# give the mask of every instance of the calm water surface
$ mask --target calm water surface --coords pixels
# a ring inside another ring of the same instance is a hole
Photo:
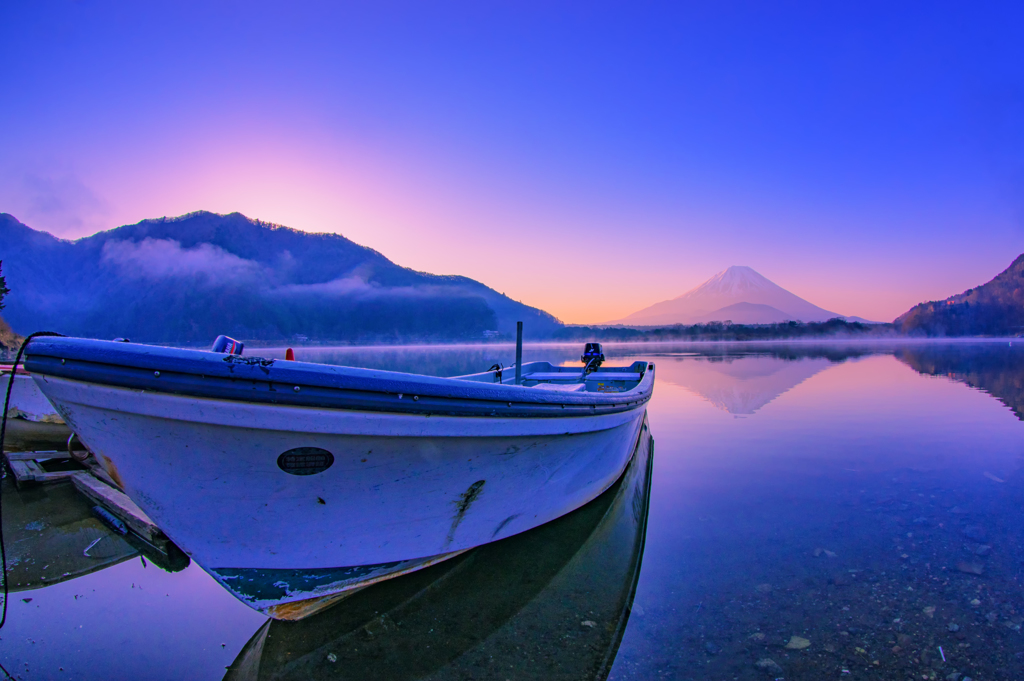
[[[273,623],[235,600],[195,565],[173,573],[141,559],[135,548],[111,536],[67,486],[17,491],[5,480],[3,504],[12,586],[8,623],[0,632],[0,662],[14,677],[74,679],[366,678],[859,679],[1024,679],[1024,534],[1024,348],[1006,342],[882,345],[656,345],[605,347],[612,363],[649,359],[657,364],[657,385],[647,414],[654,452],[642,447],[623,484],[579,512],[536,531],[354,596],[318,618],[295,624]],[[513,361],[507,345],[442,348],[299,349],[298,359],[451,375]],[[580,346],[527,346],[525,357],[577,365]],[[283,356],[283,350],[258,350],[264,356]]]

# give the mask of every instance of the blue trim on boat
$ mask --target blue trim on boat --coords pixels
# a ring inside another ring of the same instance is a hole
[[[635,409],[651,398],[654,377],[645,362],[635,362],[629,370],[644,374],[635,389],[617,393],[547,391],[521,386],[366,369],[268,359],[90,339],[41,337],[31,341],[26,353],[25,367],[29,372],[97,384],[196,397],[308,407],[451,416],[556,417],[607,414]],[[558,370],[544,361],[524,365],[524,370]]]
[[[333,586],[343,586],[350,583],[357,583],[394,570],[401,565],[401,561],[373,565],[312,569],[216,568],[210,570],[226,587],[247,603],[256,603],[262,601],[282,601],[286,598],[298,594],[310,594],[319,588]]]

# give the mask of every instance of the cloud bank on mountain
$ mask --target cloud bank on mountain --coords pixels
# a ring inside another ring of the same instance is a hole
[[[516,321],[525,321],[528,336],[543,337],[562,325],[552,315],[509,299],[476,281],[464,277],[432,275],[399,267],[377,252],[335,234],[313,234],[251,220],[239,214],[221,215],[199,211],[179,218],[147,220],[74,241],[61,240],[23,225],[11,215],[0,214],[0,252],[13,290],[5,316],[14,328],[25,333],[45,328],[72,335],[99,337],[127,336],[141,341],[204,344],[220,333],[248,339],[283,340],[299,335],[322,341],[470,340],[483,338],[485,330],[514,335]]]

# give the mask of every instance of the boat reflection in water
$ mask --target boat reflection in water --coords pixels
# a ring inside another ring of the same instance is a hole
[[[227,672],[225,680],[318,679],[426,679],[471,678],[606,679],[629,617],[643,553],[650,492],[653,445],[646,417],[632,459],[620,480],[595,500],[576,511],[530,531],[470,551],[452,560],[365,588],[329,610],[297,622],[270,620],[249,640]]]
[[[139,555],[139,550],[107,527],[93,515],[90,505],[70,483],[34,487],[18,491],[10,478],[2,481],[2,509],[7,556],[9,588],[12,592],[30,590],[73,579],[114,565]]]
[[[169,558],[130,534],[123,536],[113,531],[95,516],[92,505],[69,482],[18,489],[9,476],[2,480],[2,508],[7,560],[8,589],[12,592],[33,590],[80,577],[140,556],[167,572],[177,572],[188,566],[189,558],[176,554]]]
[[[168,572],[177,572],[190,565],[187,556],[175,553],[168,557],[131,534],[123,535],[116,533],[95,516],[93,504],[80,494],[70,482],[31,486],[21,489],[14,484],[12,475],[2,479],[2,512],[7,562],[8,587],[11,592],[28,591],[71,580],[112,566],[139,556]]]

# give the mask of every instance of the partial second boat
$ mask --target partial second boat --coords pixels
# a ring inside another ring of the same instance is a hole
[[[521,382],[501,368],[473,375],[446,378],[84,339],[42,337],[30,341],[25,362],[44,394],[112,477],[176,544],[241,600],[276,619],[299,619],[323,608],[354,589],[439,562],[472,548],[534,528],[579,508],[605,491],[621,476],[635,448],[654,383],[654,365],[643,361],[611,369],[590,358],[584,370],[537,362],[521,365]]]
[[[40,390],[27,371],[21,365],[16,369],[10,364],[0,364],[0,400],[5,399],[8,392],[9,384],[13,379],[14,385],[10,395],[10,404],[6,404],[7,426],[5,446],[8,451],[65,448],[71,434],[70,430]]]

